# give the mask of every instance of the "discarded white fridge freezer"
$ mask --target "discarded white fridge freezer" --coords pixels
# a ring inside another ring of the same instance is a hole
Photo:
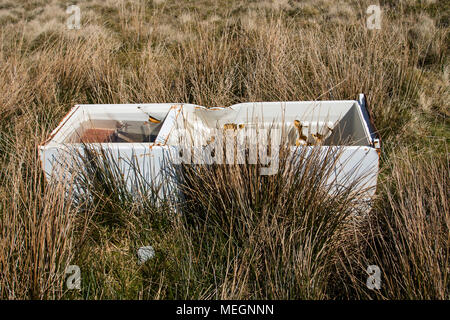
[[[362,178],[367,190],[367,197],[371,197],[375,191],[378,173],[380,140],[367,109],[365,96],[361,93],[358,100],[317,101],[253,102],[236,104],[229,107],[214,107],[208,108],[191,104],[156,103],[150,104],[105,104],[77,105],[67,114],[45,142],[39,148],[42,163],[47,179],[57,179],[71,174],[70,161],[61,160],[76,151],[82,152],[86,145],[101,148],[110,152],[126,179],[134,173],[131,167],[131,163],[140,168],[143,177],[150,183],[161,183],[164,179],[164,167],[169,159],[180,151],[180,128],[194,135],[190,142],[203,145],[210,143],[213,134],[225,129],[240,130],[251,128],[287,128],[288,145],[292,150],[319,144],[322,149],[343,142],[339,163],[340,167],[339,173],[347,178],[334,180],[335,184],[349,185],[355,179]]]

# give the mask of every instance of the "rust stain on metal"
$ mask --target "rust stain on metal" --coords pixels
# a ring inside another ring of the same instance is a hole
[[[115,139],[115,130],[113,129],[93,128],[89,128],[84,131],[82,137],[81,135],[80,141],[86,143],[96,143],[109,142],[113,142]]]
[[[153,148],[154,147],[163,146],[166,144],[158,143],[153,143],[149,145],[149,149],[152,150]]]
[[[156,124],[161,123],[161,120],[159,120],[149,115],[148,118],[149,122],[156,123]]]
[[[375,125],[374,121],[373,120],[373,116],[371,108],[369,106],[367,95],[364,94],[365,98],[365,102],[366,108],[369,118],[369,122],[372,127],[374,131],[374,133],[379,142],[380,147],[381,146],[381,136]],[[380,156],[381,152],[381,151],[379,147],[377,148],[373,145],[377,150],[377,152]]]
[[[313,138],[316,146],[316,144],[318,145],[322,144],[324,136],[322,134],[318,133],[314,134],[311,134],[311,135]]]

